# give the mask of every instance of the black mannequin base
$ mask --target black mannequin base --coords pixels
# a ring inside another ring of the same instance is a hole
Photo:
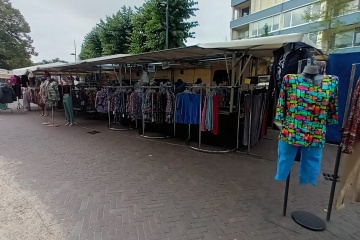
[[[326,226],[324,221],[315,215],[311,213],[303,211],[295,211],[292,213],[292,217],[294,221],[303,227],[310,230],[315,231],[321,231],[325,230]]]

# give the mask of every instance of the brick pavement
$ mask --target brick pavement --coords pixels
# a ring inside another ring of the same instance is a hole
[[[0,153],[6,158],[21,160],[22,164],[5,169],[11,173],[24,189],[30,191],[43,201],[52,217],[53,223],[61,226],[69,240],[78,239],[144,239],[148,240],[157,239],[235,239],[239,240],[256,239],[266,240],[275,239],[360,239],[360,205],[350,205],[339,211],[335,211],[326,231],[318,233],[303,229],[293,222],[290,215],[292,210],[306,209],[324,218],[331,183],[320,176],[318,187],[299,186],[294,173],[292,179],[289,197],[288,217],[281,217],[284,183],[274,182],[273,177],[276,166],[276,141],[262,141],[252,150],[266,157],[262,160],[234,154],[214,155],[195,152],[182,145],[181,141],[174,139],[167,141],[153,141],[140,138],[136,131],[116,132],[107,130],[105,122],[93,120],[78,119],[79,124],[73,127],[64,126],[61,112],[56,113],[56,122],[63,125],[57,128],[43,126],[37,112],[26,112],[14,111],[14,114],[0,111],[1,136]],[[327,146],[324,153],[323,172],[331,173],[336,149],[332,146]],[[101,133],[89,134],[93,129]]]

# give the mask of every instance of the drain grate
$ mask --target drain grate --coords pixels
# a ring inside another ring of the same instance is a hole
[[[97,134],[101,132],[98,131],[91,131],[86,133],[93,134]]]
[[[323,173],[324,179],[328,181],[333,181],[334,175],[325,173]],[[337,178],[337,182],[340,182],[340,178],[338,176]]]

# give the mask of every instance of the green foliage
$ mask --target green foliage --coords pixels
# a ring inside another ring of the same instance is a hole
[[[41,62],[35,63],[33,64],[36,65],[41,65],[55,63],[59,63],[57,62],[62,63],[67,63],[67,61],[62,60],[58,58],[54,58],[56,59],[48,60],[42,60]]]
[[[106,55],[111,55],[124,53],[128,53],[130,44],[129,39],[133,28],[132,25],[133,10],[124,6],[115,14],[111,16],[107,16],[105,20],[101,19],[99,24],[91,30],[92,31],[85,36],[81,51],[79,58],[83,60],[84,59],[94,58]]]
[[[128,53],[129,49],[129,38],[131,34],[133,29],[131,20],[133,15],[133,11],[131,8],[127,8],[123,5],[122,9],[115,14],[110,17],[106,17],[105,21],[101,20],[98,25],[99,31],[99,36],[102,48],[102,55],[111,55],[124,53]]]
[[[270,32],[269,29],[269,25],[266,23],[263,28],[264,30],[264,35],[263,33],[262,37],[268,36],[270,36],[272,35],[268,32]]]
[[[134,28],[133,33],[130,37],[130,53],[137,53],[161,50],[165,48],[166,42],[166,1],[162,0],[149,0],[144,3],[142,7],[138,8],[136,13],[132,20]],[[187,22],[195,13],[198,9],[194,7],[199,3],[192,0],[171,0],[169,3],[169,48],[173,48],[185,46],[186,38],[194,38],[194,32],[191,32],[191,29],[199,25],[197,21]]]
[[[166,0],[148,0],[140,7],[135,9],[135,13],[131,8],[123,6],[120,11],[104,20],[100,20],[99,24],[93,28],[91,32],[85,36],[80,55],[80,59],[85,59],[99,57],[105,55],[109,55],[127,53],[139,53],[151,51],[161,50],[165,48],[166,36]],[[194,32],[189,31],[194,27],[198,26],[198,22],[185,22],[193,16],[198,9],[194,7],[198,3],[191,0],[170,0],[169,9],[169,48],[173,48],[185,46],[186,39],[194,37]]]
[[[30,31],[30,27],[23,16],[19,10],[13,8],[11,2],[8,0],[0,0],[0,64],[0,68],[12,69],[17,68],[23,67],[31,65],[31,61],[30,59],[32,55],[36,56],[37,54],[33,46],[32,45],[33,41],[29,35]]]
[[[315,28],[310,31],[313,32],[323,31],[323,35],[322,39],[326,44],[327,51],[333,48],[333,42],[335,38],[335,35],[339,34],[343,31],[343,27],[347,24],[340,20],[339,17],[353,10],[349,4],[349,0],[317,0],[313,3],[321,5],[321,10],[317,12],[312,12],[310,9],[306,11],[303,17],[307,22],[318,22],[318,24]]]
[[[91,32],[86,35],[84,39],[79,57],[82,60],[86,59],[99,57],[102,56],[102,52],[103,50],[100,38],[99,29],[98,27],[94,27],[91,31]]]

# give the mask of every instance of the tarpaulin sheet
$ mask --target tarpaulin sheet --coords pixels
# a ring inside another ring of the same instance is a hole
[[[327,74],[334,75],[338,76],[339,80],[339,86],[338,90],[339,94],[339,124],[335,125],[328,125],[327,128],[326,141],[332,143],[340,143],[340,138],[339,131],[341,127],[343,121],[346,102],[351,73],[352,65],[354,63],[360,63],[360,55],[359,51],[354,53],[334,54],[330,54],[328,59],[327,66]],[[358,65],[356,71],[355,75],[354,88],[356,85],[357,81],[360,76],[360,65]]]

